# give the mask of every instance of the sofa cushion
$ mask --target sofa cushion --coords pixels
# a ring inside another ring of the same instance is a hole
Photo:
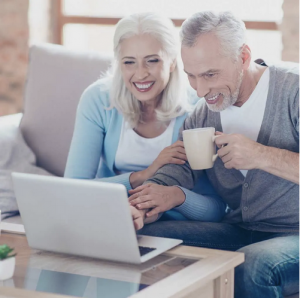
[[[51,175],[46,171],[36,166],[36,160],[32,150],[28,147],[23,138],[18,126],[10,123],[6,124],[0,118],[0,146],[1,150],[0,159],[0,203],[1,217],[4,218],[18,214],[18,208],[14,193],[11,175],[12,172],[16,172],[29,173],[43,175]]]
[[[30,57],[24,102],[24,115],[21,122],[21,130],[26,141],[35,154],[37,159],[37,165],[58,176],[63,176],[68,153],[73,131],[77,105],[81,95],[85,88],[99,78],[101,74],[106,71],[112,61],[112,56],[107,54],[100,54],[96,52],[77,52],[69,50],[62,46],[50,44],[33,45],[30,50]]]

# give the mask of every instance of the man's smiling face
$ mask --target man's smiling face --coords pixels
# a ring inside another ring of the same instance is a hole
[[[238,99],[243,76],[243,69],[241,61],[236,62],[230,57],[225,56],[222,50],[222,46],[214,33],[209,33],[199,36],[196,43],[193,47],[182,47],[181,52],[185,72],[187,73],[191,87],[196,90],[199,97],[204,97],[208,106],[212,111],[219,112],[236,103]]]

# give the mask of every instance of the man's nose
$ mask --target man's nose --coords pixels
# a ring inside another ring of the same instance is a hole
[[[201,97],[205,97],[210,91],[210,89],[207,83],[203,78],[198,78],[197,81],[196,89],[197,93],[197,96],[201,98]]]

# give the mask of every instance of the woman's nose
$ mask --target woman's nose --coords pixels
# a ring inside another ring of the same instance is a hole
[[[145,66],[141,65],[137,67],[136,74],[136,78],[140,80],[145,79],[148,75],[149,74],[148,70]]]

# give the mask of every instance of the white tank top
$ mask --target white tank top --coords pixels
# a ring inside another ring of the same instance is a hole
[[[259,81],[254,90],[247,101],[240,107],[235,106],[231,106],[220,112],[221,118],[221,122],[224,133],[229,134],[234,133],[241,134],[254,141],[257,141],[258,136],[262,123],[266,105],[268,93],[269,85],[269,68],[267,68],[262,75]],[[241,170],[241,172],[245,177],[248,170]]]
[[[171,121],[166,130],[160,135],[154,138],[145,138],[138,135],[130,126],[128,122],[123,119],[122,127],[118,146],[116,154],[115,163],[115,168],[119,174],[134,171],[140,171],[145,169],[152,164],[162,150],[166,147],[171,145],[172,143],[173,132],[175,123],[175,119],[171,120]]]

